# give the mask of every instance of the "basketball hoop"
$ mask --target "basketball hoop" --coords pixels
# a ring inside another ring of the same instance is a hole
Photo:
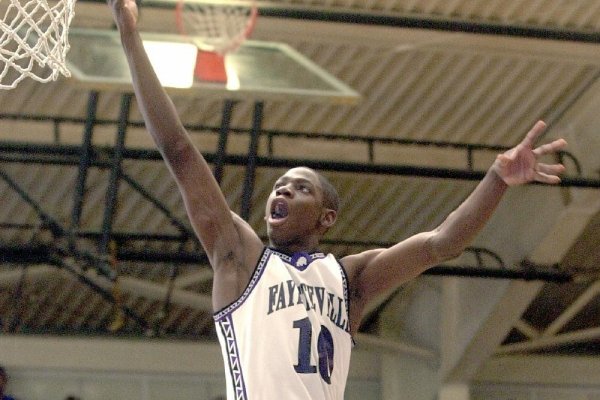
[[[66,66],[66,55],[69,49],[68,36],[68,30],[73,17],[75,0],[55,0],[50,3],[46,0],[2,0],[1,12],[3,13],[0,23],[0,89],[13,89],[24,77],[29,77],[40,82],[47,82],[58,78],[59,73],[68,77],[70,73]]]
[[[227,74],[225,68],[225,57],[227,53],[234,51],[248,38],[254,27],[257,16],[257,9],[256,0],[236,0],[232,1],[208,0],[179,0],[176,7],[176,23],[180,33],[191,38],[198,48],[198,54],[196,62],[195,75],[199,80],[227,83]]]

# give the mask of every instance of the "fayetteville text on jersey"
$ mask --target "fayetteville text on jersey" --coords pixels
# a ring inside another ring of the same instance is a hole
[[[307,311],[312,309],[321,313],[321,315],[325,315],[338,327],[349,332],[349,323],[345,316],[346,305],[344,299],[328,291],[324,287],[310,286],[305,284],[301,284],[297,286],[293,280],[288,280],[279,284],[269,287],[268,315],[276,311],[299,304],[304,304]]]

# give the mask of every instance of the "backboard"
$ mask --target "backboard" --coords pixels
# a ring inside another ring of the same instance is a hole
[[[227,83],[218,83],[199,80],[194,74],[194,68],[196,61],[197,47],[187,39],[178,35],[148,33],[142,35],[145,47],[160,80],[167,90],[190,96],[210,96],[224,98],[250,98],[258,100],[293,98],[310,102],[352,104],[356,103],[360,97],[358,93],[288,45],[281,43],[247,40],[237,51],[226,56],[225,63],[228,75]],[[74,78],[80,83],[95,89],[131,90],[131,77],[118,32],[107,30],[96,30],[72,28],[69,34],[69,39],[71,46],[67,59],[67,64]]]

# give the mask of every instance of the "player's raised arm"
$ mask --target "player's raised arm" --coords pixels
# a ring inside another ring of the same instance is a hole
[[[538,162],[538,156],[556,152],[567,145],[563,138],[535,148],[534,143],[537,138],[545,129],[545,123],[538,121],[519,145],[498,156],[484,178],[466,200],[454,211],[433,231],[421,233],[407,239],[388,249],[378,249],[347,257],[342,260],[350,275],[350,283],[356,308],[360,309],[377,295],[389,289],[417,276],[430,267],[460,255],[485,225],[498,205],[508,186],[517,185],[535,181],[553,184],[560,182],[558,175],[564,171],[562,164],[546,164]],[[354,320],[360,317],[353,312]]]
[[[135,95],[146,125],[177,183],[183,198],[189,218],[207,254],[215,273],[215,286],[216,308],[236,298],[240,287],[244,287],[248,280],[248,272],[254,268],[255,261],[262,246],[262,242],[249,226],[234,218],[208,164],[192,143],[183,125],[171,100],[160,83],[145,51],[142,40],[137,28],[138,9],[134,0],[108,0],[116,23],[119,30],[124,51],[130,68]],[[249,245],[251,249],[250,255],[246,250]]]

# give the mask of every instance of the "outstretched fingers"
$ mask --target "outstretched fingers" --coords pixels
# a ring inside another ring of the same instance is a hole
[[[534,180],[539,182],[549,184],[557,184],[561,182],[561,181],[560,177],[556,175],[552,175],[544,173],[538,171],[535,174]]]
[[[534,149],[533,151],[536,156],[540,156],[548,154],[555,153],[561,150],[567,146],[567,142],[561,138],[549,143],[540,146]]]
[[[534,125],[526,135],[521,144],[522,145],[531,148],[533,148],[535,142],[540,135],[545,131],[547,126],[544,121],[540,120]]]
[[[498,156],[494,165],[498,174],[504,181],[507,185],[515,185],[530,182],[534,180],[542,183],[555,184],[560,183],[559,175],[564,172],[565,168],[560,164],[546,164],[537,162],[539,157],[556,153],[565,147],[568,143],[563,139],[558,139],[538,147],[534,147],[536,141],[547,128],[546,124],[542,121],[538,121],[530,130],[519,145],[499,155]]]
[[[564,165],[560,164],[550,164],[538,163],[536,167],[536,171],[540,173],[548,174],[553,175],[558,175],[564,172],[566,170],[565,169]]]
[[[535,172],[534,179],[539,182],[550,184],[557,184],[561,182],[559,175],[563,173],[565,169],[564,165],[560,164],[553,164],[537,163],[535,168]]]

